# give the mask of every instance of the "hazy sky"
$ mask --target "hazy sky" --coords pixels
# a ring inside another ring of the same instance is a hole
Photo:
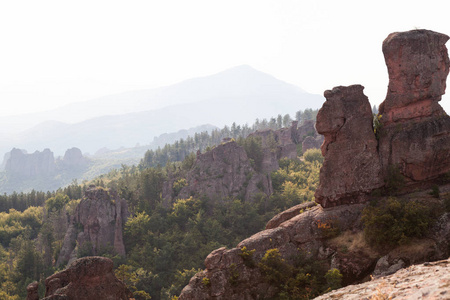
[[[392,1],[299,0],[213,1],[171,0],[151,1],[60,1],[0,1],[0,97],[2,105],[0,115],[8,115],[49,109],[71,102],[80,101],[124,91],[168,85],[190,78],[212,74],[237,65],[246,64],[311,92],[320,94],[336,85],[362,84],[372,104],[379,104],[385,96],[388,79],[381,48],[382,41],[391,32],[422,28],[450,34],[449,2],[445,0],[435,1]],[[450,112],[450,96],[445,96],[441,104]]]

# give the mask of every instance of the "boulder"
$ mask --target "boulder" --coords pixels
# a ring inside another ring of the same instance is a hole
[[[29,284],[26,289],[27,289],[27,296],[26,300],[39,300],[38,289],[39,283],[36,281]]]
[[[77,300],[77,299],[90,300],[112,299],[117,300],[127,300],[133,298],[132,294],[125,285],[115,275],[113,271],[113,262],[109,258],[92,256],[81,258],[75,261],[65,270],[52,275],[45,280],[46,291],[44,300],[58,299]]]
[[[324,141],[321,147],[324,158],[324,162],[320,172],[320,183],[315,194],[316,201],[324,207],[328,207],[337,205],[363,202],[367,200],[367,195],[374,189],[378,188],[384,184],[381,175],[381,166],[377,148],[377,141],[373,131],[371,107],[367,97],[363,93],[364,88],[360,85],[353,85],[348,87],[336,87],[332,90],[325,91],[324,95],[327,100],[317,114],[316,128],[319,134],[324,134]]]

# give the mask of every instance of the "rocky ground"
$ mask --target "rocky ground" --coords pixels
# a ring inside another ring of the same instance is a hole
[[[315,298],[316,300],[335,299],[344,299],[348,300],[353,299],[410,299],[450,299],[450,257],[449,259],[418,265],[414,265],[399,271],[392,275],[385,277],[381,277],[361,284],[348,286],[331,292]]]

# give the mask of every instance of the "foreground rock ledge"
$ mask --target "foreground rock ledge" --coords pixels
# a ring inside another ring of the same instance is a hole
[[[403,269],[392,275],[380,278],[357,285],[348,286],[315,298],[316,300],[335,299],[423,299],[450,299],[450,257],[449,259],[435,262],[416,265]]]

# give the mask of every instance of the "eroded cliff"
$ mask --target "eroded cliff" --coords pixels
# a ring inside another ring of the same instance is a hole
[[[111,250],[115,253],[125,257],[125,249],[123,241],[123,227],[129,215],[126,201],[120,198],[114,193],[99,187],[91,186],[85,193],[83,198],[76,208],[74,213],[71,217],[68,229],[65,235],[64,240],[56,265],[66,264],[72,262],[77,256],[77,252],[86,254],[97,255]]]

